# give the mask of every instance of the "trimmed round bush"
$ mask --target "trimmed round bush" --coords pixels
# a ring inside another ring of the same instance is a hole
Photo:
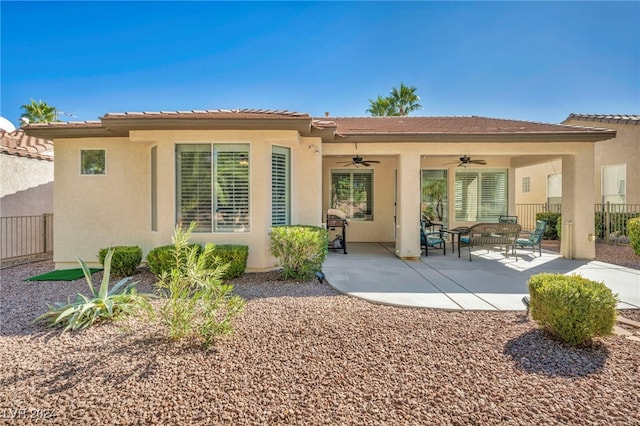
[[[551,240],[555,240],[559,239],[558,228],[558,220],[562,215],[559,213],[545,212],[536,213],[536,220],[543,220],[547,222],[544,239]]]
[[[248,257],[249,247],[244,245],[236,245],[229,244],[225,245],[215,245],[213,251],[212,250],[213,259],[207,260],[206,263],[209,267],[213,267],[227,264],[229,265],[220,279],[224,280],[229,280],[240,276],[245,271]]]
[[[292,225],[290,226],[279,226],[272,228],[271,235],[271,252],[278,260],[283,269],[282,274],[285,279],[296,279],[307,280],[313,277],[316,271],[320,271],[325,258],[327,254],[328,240],[328,234],[326,229],[322,227],[299,225]]]
[[[165,272],[169,272],[176,264],[175,253],[175,249],[174,245],[167,245],[163,246],[160,246],[153,249],[147,254],[147,262],[149,269],[155,276],[160,277]],[[196,247],[199,253],[202,248],[199,244],[193,243],[188,245],[191,247]]]
[[[611,335],[616,319],[616,308],[619,298],[603,283],[593,281],[578,275],[568,275],[543,273],[531,276],[528,282],[530,297],[530,306],[532,318],[544,329],[559,337],[568,344],[576,346],[590,341],[593,337]]]
[[[117,277],[126,277],[134,275],[142,259],[142,249],[137,246],[116,246],[114,247],[110,247],[114,249],[111,261],[111,273]],[[109,248],[104,248],[99,250],[98,257],[100,264],[104,265],[104,261]]]

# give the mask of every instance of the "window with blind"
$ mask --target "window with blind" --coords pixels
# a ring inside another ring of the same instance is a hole
[[[373,219],[373,170],[342,170],[331,172],[331,206],[345,213],[346,217],[350,219],[367,221]]]
[[[157,168],[157,146],[151,147],[151,231],[158,231],[157,223],[158,224],[157,218],[158,214],[158,202],[157,204],[158,196],[158,182],[157,175],[158,177]]]
[[[274,146],[272,149],[272,171],[272,225],[286,225],[290,224],[290,149],[288,148]]]
[[[602,183],[601,188],[602,202],[605,203],[609,202],[614,204],[619,203],[625,203],[626,197],[626,164],[620,164],[618,165],[602,166]]]
[[[455,217],[457,221],[497,222],[500,215],[506,215],[508,211],[508,177],[506,169],[485,169],[481,170],[469,169],[456,170],[455,177]]]
[[[186,225],[193,221],[197,223],[196,232],[246,232],[250,231],[249,212],[249,144],[180,144],[176,146],[177,206],[177,221]]]
[[[562,173],[556,173],[554,174],[547,174],[547,203],[550,205],[561,205],[562,201]]]

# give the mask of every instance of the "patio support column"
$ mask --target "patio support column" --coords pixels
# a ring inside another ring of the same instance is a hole
[[[591,260],[595,258],[594,222],[594,202],[595,198],[594,171],[594,144],[588,143],[581,147],[575,155],[566,155],[562,157],[562,214],[561,255],[566,258],[570,258]]]
[[[403,259],[419,259],[421,255],[420,240],[420,154],[412,152],[405,152],[398,155],[397,185],[396,230],[396,255]]]

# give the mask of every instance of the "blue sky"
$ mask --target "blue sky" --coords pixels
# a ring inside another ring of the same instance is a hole
[[[424,108],[412,115],[460,116],[475,115],[559,123],[571,113],[610,114],[640,114],[640,2],[194,2],[0,2],[1,25],[1,115],[17,124],[21,105],[32,99],[44,101],[66,113],[65,121],[94,120],[108,112],[243,108],[287,109],[322,116],[327,110],[333,116],[364,116],[369,101],[403,82],[416,87]]]

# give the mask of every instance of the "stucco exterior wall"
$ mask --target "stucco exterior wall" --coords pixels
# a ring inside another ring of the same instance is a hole
[[[77,257],[95,266],[99,249],[116,245],[139,245],[146,251],[149,245],[144,236],[149,227],[149,205],[148,201],[149,173],[148,154],[145,146],[133,144],[126,138],[87,138],[83,139],[60,139],[55,141],[56,166],[55,170],[54,231],[54,260],[58,268],[77,268]],[[80,152],[84,149],[106,149],[106,175],[80,175]]]
[[[304,138],[294,131],[132,131],[129,138],[56,139],[56,186],[62,189],[56,192],[55,213],[55,238],[54,256],[57,268],[75,267],[75,256],[87,261],[96,260],[98,249],[113,245],[137,245],[143,248],[144,257],[154,247],[170,244],[176,222],[176,188],[175,145],[182,143],[250,143],[250,232],[194,233],[191,241],[199,243],[249,245],[248,271],[268,270],[275,268],[275,261],[269,251],[269,231],[271,227],[271,155],[272,145],[291,148],[291,224],[320,225],[322,220],[321,199],[321,168],[322,156],[309,147],[314,146],[321,150],[320,140],[316,138]],[[107,172],[106,176],[79,176],[80,149],[106,148]],[[154,146],[157,150],[157,231],[151,231],[151,151]],[[92,230],[86,237],[78,236],[77,229]]]
[[[547,202],[547,176],[551,174],[562,173],[562,162],[559,158],[555,160],[532,166],[527,166],[515,169],[515,182],[514,186],[515,192],[515,202],[518,204],[541,204]],[[523,192],[522,181],[523,177],[529,177],[530,187],[530,192]]]
[[[626,164],[626,203],[631,204],[640,204],[640,125],[621,124],[613,123],[588,122],[579,120],[569,120],[565,124],[598,127],[602,127],[616,130],[617,133],[615,138],[596,143],[595,147],[594,178],[595,186],[597,189],[594,202],[601,203],[602,167],[611,165]]]
[[[40,215],[47,213],[53,213],[53,195],[54,163],[50,161],[3,154],[0,157],[0,217],[17,216]]]

